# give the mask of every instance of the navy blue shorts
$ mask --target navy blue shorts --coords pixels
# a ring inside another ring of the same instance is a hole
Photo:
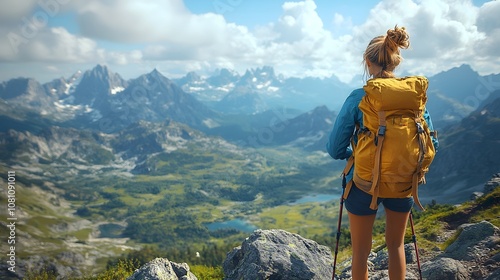
[[[360,189],[353,184],[347,198],[344,203],[346,208],[350,213],[361,216],[368,215],[376,214],[377,210],[372,210],[370,207],[372,196],[365,192]],[[377,203],[379,206],[381,202],[385,209],[388,209],[397,212],[410,212],[414,202],[413,197],[407,197],[403,198],[377,198]]]

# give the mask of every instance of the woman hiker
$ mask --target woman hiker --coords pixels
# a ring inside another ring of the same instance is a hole
[[[344,194],[345,204],[348,214],[352,246],[352,280],[368,279],[368,268],[367,263],[372,245],[372,231],[378,205],[382,204],[385,210],[386,218],[385,238],[389,257],[389,279],[405,279],[406,269],[404,246],[404,237],[409,216],[414,203],[416,191],[412,192],[411,178],[409,183],[405,183],[404,190],[395,195],[391,195],[392,188],[400,187],[401,183],[386,183],[383,179],[392,176],[384,174],[384,162],[397,160],[395,154],[386,155],[382,149],[381,170],[376,183],[366,182],[357,175],[362,172],[355,167],[365,163],[366,159],[362,162],[357,161],[358,153],[354,153],[354,165],[345,176],[348,187]],[[408,34],[405,28],[397,26],[393,29],[388,30],[386,35],[378,36],[372,39],[365,50],[363,57],[366,72],[369,78],[365,87],[354,90],[347,98],[337,117],[326,147],[331,157],[335,159],[349,159],[361,138],[361,132],[375,140],[368,147],[375,147],[381,135],[385,134],[386,126],[383,132],[379,130],[371,131],[363,125],[363,121],[368,122],[364,112],[359,106],[368,89],[372,88],[381,91],[392,89],[383,82],[402,81],[394,76],[394,70],[400,63],[402,59],[398,48],[408,48],[410,44]],[[433,134],[433,126],[427,110],[420,104],[423,119],[422,123],[430,134],[430,152],[432,158],[438,145],[437,139]],[[427,80],[423,76],[411,85],[424,96],[427,88]],[[413,182],[421,181],[420,173],[414,175]],[[384,147],[390,149],[388,136]],[[387,118],[387,123],[395,123],[394,119]],[[387,124],[387,136],[392,128]],[[373,87],[367,87],[369,82]],[[399,116],[402,120],[405,116]]]

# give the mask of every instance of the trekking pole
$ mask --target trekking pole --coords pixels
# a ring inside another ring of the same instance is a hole
[[[409,217],[411,227],[412,235],[412,239],[414,244],[416,255],[417,262],[419,275],[419,279],[421,280],[423,279],[421,269],[418,250],[416,234],[415,234],[413,218],[412,210],[410,210],[410,214]]]
[[[343,208],[344,198],[344,194],[346,186],[346,181],[345,174],[343,174],[342,181],[342,193],[340,201],[340,206],[338,224],[337,232],[336,237],[336,244],[334,257],[333,270],[332,280],[335,280],[335,276],[336,264],[338,252],[339,242],[341,234],[341,224]]]

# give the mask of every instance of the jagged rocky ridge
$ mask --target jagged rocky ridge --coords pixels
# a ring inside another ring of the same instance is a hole
[[[0,84],[0,132],[7,132],[11,130],[37,132],[51,126],[68,127],[84,130],[98,131],[109,134],[116,133],[139,121],[154,122],[175,121],[212,135],[221,136],[228,140],[242,142],[248,146],[278,145],[292,143],[301,147],[304,140],[313,142],[308,144],[308,149],[323,150],[322,136],[329,130],[335,114],[324,106],[318,106],[314,111],[306,112],[291,108],[271,108],[260,101],[265,95],[263,85],[267,88],[279,84],[282,78],[277,78],[271,67],[249,71],[242,77],[227,70],[221,70],[219,75],[202,80],[194,73],[188,74],[186,78],[178,80],[181,86],[164,76],[156,69],[149,73],[127,81],[104,66],[98,65],[91,70],[77,73],[69,78],[59,78],[43,85],[31,78],[17,78]],[[223,91],[224,95],[215,107],[227,107],[218,112],[206,106],[209,102],[202,103],[203,97],[193,93],[193,86],[197,83],[201,83],[200,87],[207,91],[213,87],[236,85],[230,92]],[[228,116],[221,114],[233,110],[241,117]],[[257,136],[261,138],[255,144],[247,139]],[[270,140],[268,135],[270,129],[273,134]],[[286,91],[295,92],[292,87]],[[187,94],[183,89],[192,90]],[[314,126],[310,126],[309,122],[314,122]]]

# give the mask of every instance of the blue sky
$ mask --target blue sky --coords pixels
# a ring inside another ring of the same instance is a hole
[[[500,19],[500,1],[454,0],[360,0],[351,1],[313,0],[270,1],[258,0],[106,0],[30,0],[20,1],[0,0],[0,82],[19,76],[32,77],[42,82],[61,77],[68,77],[78,70],[89,70],[97,64],[104,64],[127,79],[136,77],[156,68],[168,77],[182,76],[192,70],[204,75],[224,66],[242,73],[247,69],[268,65],[274,67],[277,73],[296,77],[311,76],[324,77],[335,75],[345,82],[362,73],[361,59],[364,49],[371,38],[383,34],[396,24],[406,27],[410,34],[411,49],[402,51],[404,60],[399,69],[401,73],[432,75],[466,63],[481,74],[500,73]]]
[[[227,21],[252,28],[274,22],[279,17],[282,12],[282,6],[285,1],[254,0],[212,1],[185,0],[184,3],[188,9],[194,13],[203,13],[212,12],[221,14],[225,17]],[[370,9],[376,5],[380,1],[374,0],[335,1],[322,0],[315,1],[317,8],[316,10],[319,16],[327,21],[332,18],[333,13],[349,15],[358,24],[363,22],[368,14]],[[326,27],[331,27],[331,22],[325,22]]]

